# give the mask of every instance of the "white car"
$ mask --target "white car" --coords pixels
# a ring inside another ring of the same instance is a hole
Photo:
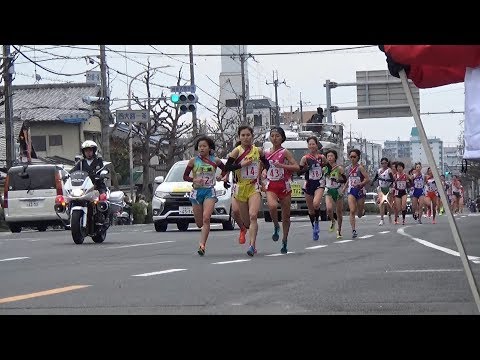
[[[183,181],[183,176],[188,160],[181,160],[174,164],[165,177],[159,176],[155,178],[155,183],[159,184],[156,189],[152,201],[153,220],[156,231],[163,232],[167,230],[168,224],[177,224],[177,228],[181,231],[186,231],[190,223],[195,223],[192,207],[189,197],[192,187],[192,183]],[[215,205],[211,219],[211,223],[222,223],[224,230],[233,230],[235,226],[235,222],[232,216],[231,204],[232,195],[231,191],[232,187],[225,189],[223,181],[216,181],[215,189],[218,200]],[[232,174],[230,173],[229,185],[232,185]],[[222,171],[217,168],[217,176]]]
[[[62,179],[67,173],[63,166],[50,164],[26,164],[24,165],[14,166],[9,169],[5,183],[5,187],[3,199],[3,204],[5,220],[12,233],[17,233],[21,231],[23,227],[37,228],[40,231],[45,231],[48,226],[57,225],[64,226],[64,224],[54,209],[56,195],[64,195],[64,183]],[[65,222],[69,219],[67,214],[59,214]]]

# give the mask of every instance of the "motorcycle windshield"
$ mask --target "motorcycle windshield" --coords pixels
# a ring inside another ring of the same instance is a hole
[[[72,186],[81,186],[84,182],[87,177],[88,177],[88,173],[84,171],[75,171],[70,174],[70,177]]]

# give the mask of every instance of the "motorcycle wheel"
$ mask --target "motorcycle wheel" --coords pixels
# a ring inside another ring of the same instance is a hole
[[[76,244],[82,244],[84,241],[86,234],[85,236],[85,231],[82,226],[82,222],[83,212],[84,211],[76,210],[72,212],[71,223],[71,232],[73,240]]]

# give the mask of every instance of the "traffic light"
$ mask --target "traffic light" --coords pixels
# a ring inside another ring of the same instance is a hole
[[[192,112],[196,111],[197,106],[198,96],[194,93],[182,93],[178,94],[171,94],[170,99],[174,104],[178,105],[181,113]]]

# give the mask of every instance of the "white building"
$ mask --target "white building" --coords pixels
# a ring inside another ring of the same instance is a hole
[[[221,72],[219,76],[220,93],[219,98],[221,108],[229,108],[223,119],[227,124],[226,128],[230,129],[234,132],[243,121],[242,116],[243,112],[242,95],[242,69],[240,58],[240,54],[247,54],[247,45],[221,45]],[[246,61],[244,67],[245,95],[245,99],[249,100],[249,91],[248,68]]]
[[[427,158],[419,137],[418,129],[415,127],[413,127],[411,133],[410,141],[411,151],[411,157],[412,163],[421,162],[423,166],[428,164]],[[431,138],[427,140],[432,150],[435,161],[437,167],[442,173],[444,170],[443,141],[438,138]]]

